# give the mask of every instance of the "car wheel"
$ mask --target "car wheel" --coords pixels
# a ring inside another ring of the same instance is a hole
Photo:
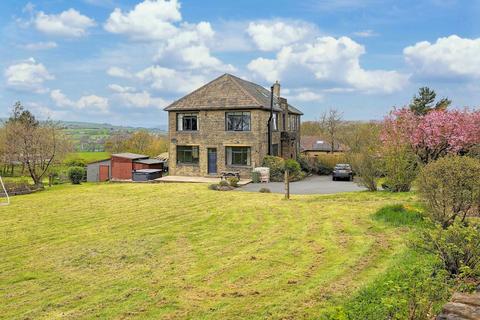
[[[336,178],[334,177],[332,177],[332,181],[336,181]]]
[[[349,181],[353,181],[353,176],[350,176],[349,179]]]

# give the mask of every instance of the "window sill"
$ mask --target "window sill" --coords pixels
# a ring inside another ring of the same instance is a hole
[[[186,166],[195,167],[199,167],[199,164],[197,163],[177,163],[177,166]]]
[[[194,133],[199,132],[199,130],[176,130],[177,133]]]
[[[234,130],[225,130],[225,132],[236,133],[248,132],[252,132],[252,130],[236,130],[238,131]]]
[[[252,168],[252,166],[250,165],[228,165],[227,163],[226,167],[229,168]]]

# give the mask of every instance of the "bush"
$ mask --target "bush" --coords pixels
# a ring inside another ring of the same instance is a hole
[[[218,184],[210,184],[208,187],[208,189],[216,191],[218,190],[219,186]]]
[[[477,277],[480,276],[480,227],[476,226],[465,226],[457,221],[446,229],[437,226],[434,230],[425,230],[416,244],[418,247],[439,257],[447,271],[452,275],[460,275]]]
[[[234,188],[238,187],[238,182],[241,180],[235,177],[232,177],[227,179],[228,182],[231,187],[236,187]]]
[[[383,153],[384,167],[384,171],[386,179],[384,184],[382,187],[386,190],[393,192],[406,192],[410,190],[412,184],[416,177],[418,169],[416,155],[406,146],[389,146],[384,148]]]
[[[263,187],[258,191],[261,193],[271,193],[270,189],[268,188]]]
[[[70,167],[68,171],[68,177],[72,184],[80,184],[82,180],[83,181],[86,174],[86,172],[85,168],[81,167]]]
[[[270,168],[270,180],[275,182],[279,182],[283,181],[284,177],[284,168],[285,162],[283,158],[274,156],[267,156],[263,159],[262,166]]]
[[[86,161],[83,159],[78,158],[74,159],[71,159],[66,161],[65,164],[66,166],[71,167],[86,167],[87,165]]]
[[[255,183],[260,183],[261,181],[261,174],[260,172],[252,171],[251,178],[252,178],[252,182]]]
[[[383,207],[377,211],[374,215],[374,219],[383,221],[389,224],[396,226],[413,225],[417,225],[422,224],[423,220],[423,215],[419,211],[412,208],[407,208],[401,204],[397,204],[393,205],[390,205]]]
[[[225,180],[221,180],[218,185],[221,187],[225,187],[229,186],[229,182]]]
[[[427,206],[427,212],[433,221],[440,223],[444,229],[451,225],[458,217],[463,223],[468,215],[479,215],[480,199],[480,160],[472,158],[459,156],[449,156],[440,159],[425,166],[419,176],[418,182],[419,192]]]
[[[346,162],[346,158],[345,154],[337,153],[339,154],[321,154],[315,157],[302,155],[297,159],[303,171],[308,173],[322,175],[330,175],[333,171],[336,164]]]
[[[380,175],[380,161],[377,155],[371,148],[366,148],[355,153],[349,153],[348,159],[354,171],[357,175],[357,180],[359,185],[366,187],[370,191],[377,191],[377,181]]]

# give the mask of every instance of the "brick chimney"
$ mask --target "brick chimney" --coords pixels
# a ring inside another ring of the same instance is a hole
[[[277,81],[273,84],[273,92],[276,97],[280,97],[280,84],[277,79]]]

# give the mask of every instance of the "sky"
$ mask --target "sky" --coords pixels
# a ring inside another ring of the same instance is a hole
[[[480,98],[480,0],[465,1],[449,0],[357,0],[252,1],[174,0],[39,0],[33,1],[3,0],[0,4],[0,117],[8,116],[14,101],[20,101],[41,119],[98,122],[132,126],[153,127],[165,126],[167,120],[165,106],[224,73],[230,73],[269,88],[277,79],[281,84],[281,95],[305,113],[303,120],[318,120],[322,113],[331,108],[340,109],[345,120],[362,120],[381,119],[394,107],[407,105],[420,86],[430,86],[440,97],[449,97],[457,108],[479,108]]]

